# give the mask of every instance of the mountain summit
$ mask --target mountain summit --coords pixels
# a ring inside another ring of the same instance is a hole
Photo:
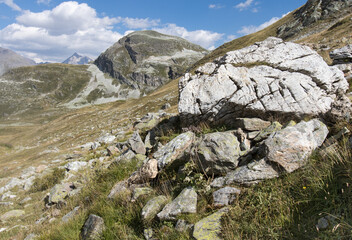
[[[207,54],[207,50],[195,44],[189,42],[184,39],[178,37],[166,35],[153,31],[138,31],[130,34],[122,38],[98,57],[95,63],[101,71],[108,73],[113,77],[117,79],[122,83],[125,83],[135,88],[140,88],[153,89],[167,82],[180,76],[192,65]]]
[[[0,75],[1,75],[7,71],[7,70],[18,67],[25,66],[35,65],[36,63],[32,60],[24,57],[11,50],[3,48],[0,47]]]
[[[63,62],[64,64],[81,65],[87,64],[92,61],[94,60],[86,56],[82,56],[75,52],[74,54]]]

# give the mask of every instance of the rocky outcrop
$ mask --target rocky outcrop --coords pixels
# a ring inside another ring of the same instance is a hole
[[[147,202],[145,206],[143,208],[141,214],[143,220],[146,221],[152,220],[157,214],[157,213],[161,211],[162,209],[166,204],[168,200],[165,196],[158,196],[154,198],[153,198]]]
[[[349,12],[349,11],[352,6],[352,0],[309,0],[304,6],[294,13],[294,19],[291,21],[279,27],[277,31],[277,36],[281,38],[288,38],[294,36],[305,28],[315,23],[320,20],[323,20],[329,18],[337,18],[344,15]]]
[[[213,194],[213,198],[214,206],[219,207],[223,207],[233,203],[236,198],[241,192],[239,189],[231,187],[225,187],[214,192]]]
[[[180,80],[179,87],[180,96],[179,103],[179,110],[182,121],[186,124],[194,124],[198,122],[207,122],[213,124],[223,124],[231,126],[235,125],[234,120],[240,117],[260,117],[265,119],[273,115],[277,116],[301,119],[305,116],[312,116],[323,115],[330,111],[333,103],[336,99],[337,92],[347,92],[348,84],[342,72],[335,67],[329,67],[323,59],[314,51],[307,47],[297,44],[283,41],[277,38],[270,37],[266,40],[240,50],[229,52],[224,56],[211,63],[206,64],[197,69],[194,75],[188,73]]]
[[[213,187],[219,187],[236,183],[246,185],[256,183],[266,179],[276,178],[283,173],[290,173],[298,169],[307,164],[307,160],[313,151],[322,145],[328,134],[328,130],[325,124],[316,119],[307,122],[303,121],[293,126],[288,126],[283,129],[272,133],[266,140],[265,139],[257,150],[260,153],[256,155],[258,159],[254,159],[250,162],[237,168],[236,170],[229,172],[226,176],[215,179],[212,184]]]
[[[331,59],[333,59],[333,64],[341,64],[352,63],[352,44],[351,44],[349,45],[348,45],[338,49],[336,49],[329,54]]]
[[[125,83],[135,88],[142,88],[153,89],[169,81],[178,77],[194,63],[203,57],[208,52],[200,46],[191,43],[181,38],[162,34],[154,31],[141,31],[139,32],[134,32],[124,37],[103,53],[95,60],[95,63],[101,71],[108,73],[113,77],[117,79],[122,83]]]

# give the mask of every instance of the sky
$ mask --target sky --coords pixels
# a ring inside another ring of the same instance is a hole
[[[122,37],[134,31],[145,30],[155,30],[162,33],[182,37],[207,49],[211,50],[231,40],[260,30],[273,23],[292,11],[305,4],[306,0],[221,0],[217,1],[211,0],[135,0],[131,1],[111,0],[60,1],[56,0],[0,0],[0,47],[7,48],[38,62],[61,62],[76,52],[94,59],[101,53],[116,42]]]

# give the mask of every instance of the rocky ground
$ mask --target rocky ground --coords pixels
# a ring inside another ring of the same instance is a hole
[[[351,103],[348,96],[350,89],[345,77],[350,78],[350,46],[335,51],[330,54],[337,66],[328,66],[316,52],[302,45],[284,42],[276,38],[270,38],[247,48],[231,52],[197,69],[194,74],[186,74],[179,82],[178,115],[175,110],[178,93],[170,92],[170,85],[147,97],[131,110],[131,102],[120,104],[118,112],[112,108],[99,112],[100,119],[110,119],[104,126],[105,131],[89,129],[90,124],[74,126],[78,131],[72,131],[72,140],[62,142],[59,149],[50,149],[61,153],[62,148],[67,152],[51,162],[24,169],[19,177],[1,178],[0,236],[10,239],[110,239],[224,239],[232,239],[249,231],[235,225],[231,217],[235,218],[240,204],[257,195],[254,190],[264,194],[266,184],[275,184],[286,181],[282,188],[302,179],[307,184],[293,189],[297,196],[313,186],[313,182],[305,174],[318,176],[329,174],[314,159],[315,154],[321,156],[318,162],[330,161],[341,146],[345,148],[344,156],[347,166],[351,159]],[[341,236],[350,232],[351,211],[348,206],[341,206],[333,212],[309,216],[316,223],[303,227],[310,237]],[[348,172],[342,190],[334,196],[349,199],[350,195],[343,195],[349,188],[351,179]],[[294,215],[295,209],[280,209],[279,215],[287,211]],[[258,202],[274,201],[269,195]],[[298,234],[291,229],[281,235]],[[280,230],[267,233],[270,239]],[[71,115],[70,123],[80,120]],[[93,122],[99,118],[88,115]],[[312,175],[311,166],[318,167]],[[285,219],[279,223],[287,224],[290,220]],[[42,141],[55,141],[51,137]],[[267,206],[268,210],[280,206]],[[334,193],[327,192],[326,199]],[[251,211],[251,207],[247,206],[244,210]],[[257,233],[259,238],[263,237],[262,233]],[[81,136],[83,128],[86,133]],[[244,235],[250,238],[255,235]],[[291,196],[287,193],[280,195]]]

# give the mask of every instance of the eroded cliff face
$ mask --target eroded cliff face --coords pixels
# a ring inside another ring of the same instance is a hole
[[[352,0],[310,0],[294,14],[294,21],[285,24],[278,28],[277,33],[278,37],[286,39],[292,37],[308,26],[315,23],[320,20],[324,20],[329,18],[334,19],[338,19],[352,12]],[[333,23],[333,21],[329,21],[329,23]],[[324,25],[320,26],[324,28]]]
[[[150,90],[162,85],[170,80],[180,76],[197,61],[203,57],[208,52],[200,46],[191,43],[181,38],[166,35],[153,31],[142,31],[132,33],[124,37],[98,57],[95,63],[101,71],[109,74],[121,82],[129,85],[135,88]]]

